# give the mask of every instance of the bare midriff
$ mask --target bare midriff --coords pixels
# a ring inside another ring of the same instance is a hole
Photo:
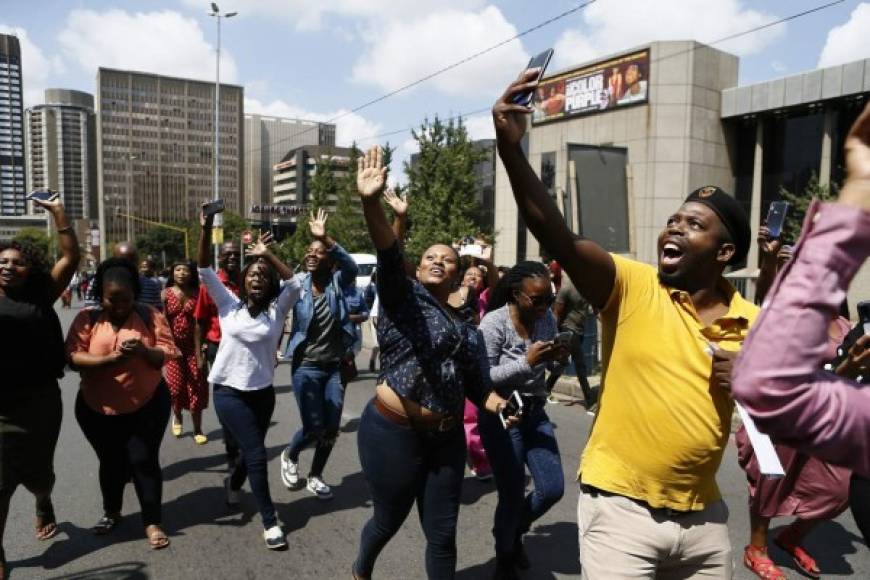
[[[442,414],[434,412],[406,398],[400,396],[388,386],[386,382],[382,382],[376,386],[376,396],[383,404],[396,413],[413,419],[416,418],[423,419],[427,421],[435,421],[442,418]]]

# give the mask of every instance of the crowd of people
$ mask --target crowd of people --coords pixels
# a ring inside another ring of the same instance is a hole
[[[226,503],[235,506],[247,480],[261,517],[266,548],[288,546],[272,500],[265,439],[275,411],[274,373],[279,360],[289,363],[301,424],[280,455],[280,482],[326,501],[334,494],[324,475],[339,432],[346,386],[356,375],[364,322],[373,321],[380,367],[373,395],[362,413],[357,438],[360,465],[371,495],[372,515],[361,530],[356,558],[347,565],[353,579],[372,578],[379,555],[416,505],[425,540],[425,575],[435,580],[455,577],[457,522],[466,467],[480,479],[494,479],[498,499],[493,518],[495,579],[512,580],[531,567],[523,536],[565,493],[563,461],[546,407],[554,383],[572,358],[588,410],[596,415],[577,473],[580,568],[585,579],[732,577],[727,509],[715,480],[728,441],[736,399],[772,438],[786,476],[775,480],[763,474],[745,428],[736,431],[739,462],[747,474],[751,528],[742,563],[761,579],[785,578],[766,552],[772,517],[794,516],[793,522],[773,539],[809,577],[822,573],[803,542],[817,522],[835,517],[851,504],[863,534],[870,532],[870,393],[857,387],[867,374],[869,337],[841,314],[848,284],[870,251],[870,107],[858,118],[846,141],[847,178],[837,203],[811,205],[801,241],[792,250],[760,228],[759,306],[742,297],[724,275],[728,267],[744,263],[752,243],[750,221],[736,199],[715,185],[693,190],[667,220],[659,237],[657,267],[619,256],[570,231],[520,147],[530,110],[514,97],[537,87],[533,70],[512,83],[492,109],[498,147],[521,217],[554,263],[527,261],[499,269],[488,255],[463,255],[449,239],[432,244],[413,265],[403,252],[409,200],[388,190],[383,150],[374,146],[358,159],[357,182],[363,217],[378,258],[372,288],[356,288],[357,264],[328,231],[328,215],[320,210],[309,219],[311,241],[296,273],[273,252],[270,234],[261,234],[245,251],[234,240],[222,244],[215,267],[210,263],[213,214],[203,211],[197,261],[172,263],[163,282],[131,242],[118,243],[90,278],[76,274],[80,259],[77,240],[60,203],[37,201],[55,220],[61,257],[53,264],[26,243],[0,242],[0,353],[11,378],[0,392],[0,532],[5,528],[10,499],[20,483],[36,497],[36,539],[49,540],[58,530],[51,494],[54,483],[53,457],[63,416],[58,381],[67,365],[81,376],[74,416],[98,460],[103,509],[92,531],[109,535],[121,520],[124,488],[132,481],[141,509],[141,526],[150,549],[161,550],[171,543],[163,528],[160,450],[166,429],[181,438],[187,410],[195,444],[208,444],[201,418],[211,399],[221,426],[228,473],[223,483]],[[595,316],[602,327],[603,379],[597,393],[586,380],[584,330]],[[89,306],[77,313],[65,338],[53,303],[69,306],[74,288]],[[301,476],[301,452],[314,448],[306,476]],[[0,580],[9,576],[4,553],[0,550]],[[288,316],[292,320],[287,345],[280,349]]]

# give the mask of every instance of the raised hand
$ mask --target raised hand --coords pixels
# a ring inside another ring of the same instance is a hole
[[[384,199],[386,202],[393,210],[397,216],[405,216],[407,213],[409,205],[407,199],[407,194],[403,194],[402,196],[398,196],[393,189],[386,189],[384,192]]]
[[[309,226],[312,237],[316,239],[322,239],[326,237],[326,224],[328,217],[327,212],[321,208],[316,211],[316,216],[313,211],[309,220]]]
[[[64,210],[59,194],[56,198],[50,201],[45,200],[41,200],[34,198],[32,200],[34,204],[38,206],[43,208],[50,213],[55,214]]]
[[[537,77],[539,69],[531,69],[524,72],[512,83],[498,100],[493,107],[492,112],[497,137],[500,143],[511,145],[519,144],[526,132],[527,120],[527,115],[533,111],[532,107],[520,105],[513,102],[513,98],[520,94],[537,88],[538,84]]]
[[[382,191],[386,183],[386,176],[387,170],[383,164],[383,151],[380,146],[373,146],[362,156],[358,159],[357,185],[359,194],[362,199],[377,197]]]
[[[271,232],[267,231],[266,232],[260,231],[257,242],[250,244],[247,250],[249,256],[259,257],[269,253],[270,249],[269,247],[274,243]]]
[[[763,258],[772,260],[775,259],[782,246],[781,240],[773,238],[770,235],[769,229],[765,226],[760,226],[757,238],[758,246]]]
[[[847,177],[838,197],[840,202],[856,206],[866,211],[870,211],[870,105],[869,103],[852,126],[845,142],[845,153]]]

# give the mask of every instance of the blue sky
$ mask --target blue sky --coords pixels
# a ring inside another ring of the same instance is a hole
[[[240,13],[223,25],[222,78],[246,86],[246,111],[326,120],[475,52],[499,42],[579,4],[573,0],[523,1],[447,0],[221,0],[221,9]],[[369,146],[377,135],[418,125],[425,117],[455,115],[487,108],[533,53],[551,46],[556,48],[555,66],[564,67],[656,39],[695,39],[708,42],[823,4],[823,0],[598,0],[594,4],[431,81],[339,120],[339,140]],[[94,92],[96,68],[101,65],[213,80],[214,69],[215,22],[207,15],[209,2],[197,0],[0,0],[0,32],[16,31],[25,46],[24,77],[27,104],[37,104],[45,87],[62,87]],[[825,10],[718,46],[740,55],[740,85],[870,56],[870,3],[848,0]],[[473,136],[486,137],[492,132],[486,113],[479,113],[466,121]],[[414,150],[409,132],[383,137],[399,147],[400,159]]]

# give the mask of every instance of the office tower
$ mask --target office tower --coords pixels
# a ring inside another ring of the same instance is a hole
[[[97,75],[98,95],[99,207],[105,245],[135,237],[150,227],[136,218],[172,224],[179,224],[198,219],[201,203],[213,197],[214,103],[215,90],[214,83],[137,72],[100,68]],[[229,211],[241,214],[243,202],[242,190],[243,150],[243,87],[223,84],[220,91],[220,134],[219,193]]]
[[[26,177],[25,166],[21,52],[18,38],[12,35],[0,34],[0,215],[14,216],[25,214]]]
[[[329,163],[337,180],[347,176],[349,163],[352,149],[343,147],[327,147],[319,146],[302,146],[287,153],[280,163],[276,164],[274,168],[273,185],[273,200],[275,204],[299,207],[307,206],[310,202],[310,181],[316,172],[319,166]],[[327,200],[327,211],[334,211],[337,203],[337,196],[331,194]],[[296,222],[295,214],[290,220]]]
[[[72,219],[97,220],[97,186],[96,131],[93,95],[79,91],[62,89],[47,89],[45,93],[45,104],[28,108],[25,113],[26,123],[26,157],[28,182],[33,189],[46,188],[60,192],[68,216]],[[28,213],[39,212],[38,208],[30,207]]]
[[[335,146],[335,125],[313,121],[265,116],[254,114],[246,114],[244,131],[245,147],[244,182],[244,215],[250,218],[259,219],[260,215],[251,213],[252,206],[271,204],[273,167],[281,161],[289,151],[307,145]]]

